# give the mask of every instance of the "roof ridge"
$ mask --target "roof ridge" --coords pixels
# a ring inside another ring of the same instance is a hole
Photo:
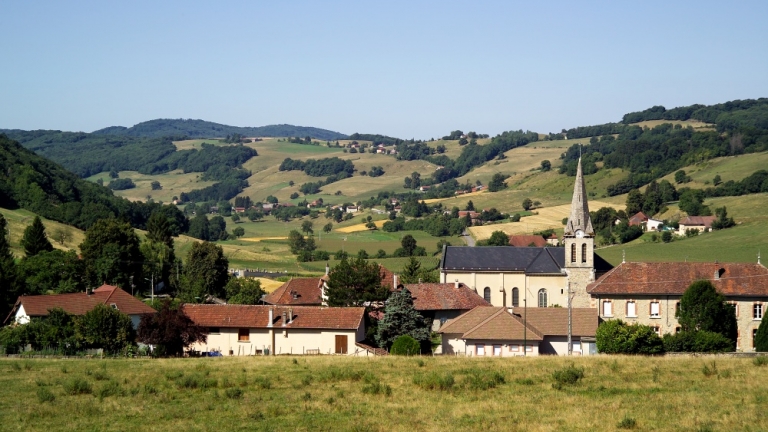
[[[520,323],[520,324],[529,329],[535,334],[538,336],[543,338],[544,336],[543,332],[541,331],[532,324],[515,315],[514,313],[509,314]],[[528,308],[524,308],[524,310],[526,309]]]
[[[490,315],[490,316],[475,326],[464,332],[465,335],[470,333],[483,325],[489,321],[493,318],[497,316],[502,312],[503,312],[505,308],[503,307],[499,307],[498,306],[499,310]]]

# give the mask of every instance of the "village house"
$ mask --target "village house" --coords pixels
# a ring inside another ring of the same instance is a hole
[[[630,217],[628,221],[629,226],[641,226],[641,227],[648,221],[648,217],[641,211]]]
[[[359,207],[354,205],[352,206],[347,206],[346,209],[346,213],[356,213],[359,211]]]
[[[432,331],[437,331],[449,320],[459,316],[478,306],[489,306],[491,305],[465,285],[456,282],[452,283],[423,283],[399,285],[398,289],[407,288],[414,299],[414,309],[430,320]]]
[[[440,330],[443,354],[449,355],[513,357],[515,356],[568,355],[568,308],[543,308],[511,309],[503,307],[486,307],[480,306],[446,323]],[[571,327],[572,355],[588,355],[595,354],[595,334],[598,323],[596,310],[592,308],[572,308],[571,312]]]
[[[218,352],[225,356],[264,355],[274,355],[289,354],[297,355],[314,354],[327,354],[350,355],[359,350],[355,344],[365,339],[364,307],[318,307],[302,306],[290,307],[239,305],[185,304],[182,311],[197,325],[208,329],[207,341],[194,344],[191,349],[201,353]]]
[[[16,323],[21,324],[28,324],[31,318],[48,316],[50,309],[59,308],[70,314],[77,315],[84,315],[95,307],[100,304],[106,305],[130,317],[134,328],[137,328],[144,314],[153,314],[157,312],[151,307],[118,287],[105,284],[93,291],[89,290],[85,292],[49,295],[19,296],[10,314],[6,317],[4,324]]]
[[[694,229],[700,232],[699,233],[711,231],[712,223],[716,220],[716,216],[688,216],[679,221],[679,226],[678,235],[683,236],[685,235],[687,230]]]
[[[685,262],[624,262],[587,287],[593,298],[602,319],[620,319],[630,323],[638,323],[651,326],[659,336],[670,333],[674,334],[680,329],[676,316],[680,300],[686,289],[696,280],[709,280],[735,309],[738,326],[737,351],[754,351],[754,337],[768,302],[768,270],[762,264]]]
[[[264,303],[273,305],[292,306],[319,306],[325,304],[324,293],[324,282],[323,278],[315,277],[317,278],[293,278],[266,296],[262,299]]]

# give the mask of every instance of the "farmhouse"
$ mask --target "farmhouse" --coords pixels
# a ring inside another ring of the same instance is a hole
[[[509,357],[514,356],[534,356],[545,354],[564,355],[568,354],[567,336],[568,332],[568,310],[563,308],[542,308],[510,309],[503,307],[484,307],[480,306],[446,323],[440,331],[443,352],[448,355],[485,356]],[[572,308],[571,313],[572,353],[576,355],[589,355],[595,353],[595,334],[598,323],[596,310],[592,308]]]
[[[19,296],[11,312],[5,320],[4,324],[16,323],[23,324],[29,323],[31,318],[47,316],[51,309],[59,308],[72,315],[83,315],[91,310],[99,304],[107,305],[129,316],[135,329],[139,325],[142,315],[155,313],[154,309],[116,286],[103,285],[97,289],[83,293],[75,293],[51,295]]]
[[[289,307],[237,305],[184,304],[183,312],[197,325],[208,328],[209,333],[206,342],[193,344],[192,349],[199,352],[219,352],[225,356],[294,354],[338,354],[345,355],[355,353],[356,343],[365,339],[364,307],[352,307],[338,308],[301,306]]]
[[[663,262],[654,263],[624,262],[590,285],[588,291],[598,306],[599,316],[603,319],[621,319],[630,323],[638,323],[651,326],[660,336],[678,331],[679,325],[675,316],[681,297],[690,284],[698,280],[709,280],[716,288],[735,307],[738,326],[737,351],[754,351],[754,337],[768,302],[768,269],[761,264],[727,263]]]
[[[678,235],[684,236],[687,230],[692,229],[698,230],[700,233],[703,232],[711,231],[712,223],[716,220],[716,216],[689,216],[679,221],[679,228]]]

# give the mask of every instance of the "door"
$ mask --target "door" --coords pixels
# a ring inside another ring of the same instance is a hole
[[[347,335],[335,335],[335,354],[347,354],[348,346],[348,339]]]

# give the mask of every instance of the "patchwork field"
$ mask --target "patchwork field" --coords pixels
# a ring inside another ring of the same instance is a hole
[[[489,358],[395,357],[363,358],[337,357],[283,357],[268,357],[142,360],[41,360],[0,359],[0,386],[0,422],[5,430],[259,430],[430,431],[453,430],[521,430],[532,431],[570,430],[766,430],[768,422],[764,412],[768,392],[763,383],[767,366],[758,366],[750,359],[701,357],[669,358],[619,357],[568,358],[556,357],[493,359]],[[570,370],[584,375],[571,385],[561,374]]]
[[[180,170],[176,170],[168,173],[156,175],[149,175],[141,174],[135,171],[123,171],[119,172],[119,178],[131,178],[136,185],[135,188],[117,191],[112,191],[115,195],[124,197],[132,201],[146,201],[149,196],[155,201],[161,201],[165,203],[170,203],[174,197],[178,197],[183,192],[188,192],[194,189],[201,189],[216,183],[215,181],[200,181],[201,173],[184,173]],[[103,184],[107,187],[111,179],[108,172],[103,172],[88,178],[88,180],[96,182],[100,177],[103,181]],[[162,190],[152,190],[151,185],[152,181],[157,181],[162,185]]]
[[[468,228],[468,230],[475,239],[480,240],[490,238],[493,231],[502,231],[509,235],[523,234],[527,234],[552,228],[558,230],[562,230],[563,226],[562,219],[568,217],[570,213],[570,203],[557,206],[540,208],[532,210],[535,214],[521,218],[520,222],[512,222],[500,224],[477,226]],[[623,206],[607,202],[597,201],[589,201],[590,209],[595,210],[602,207],[612,207],[620,210]]]

